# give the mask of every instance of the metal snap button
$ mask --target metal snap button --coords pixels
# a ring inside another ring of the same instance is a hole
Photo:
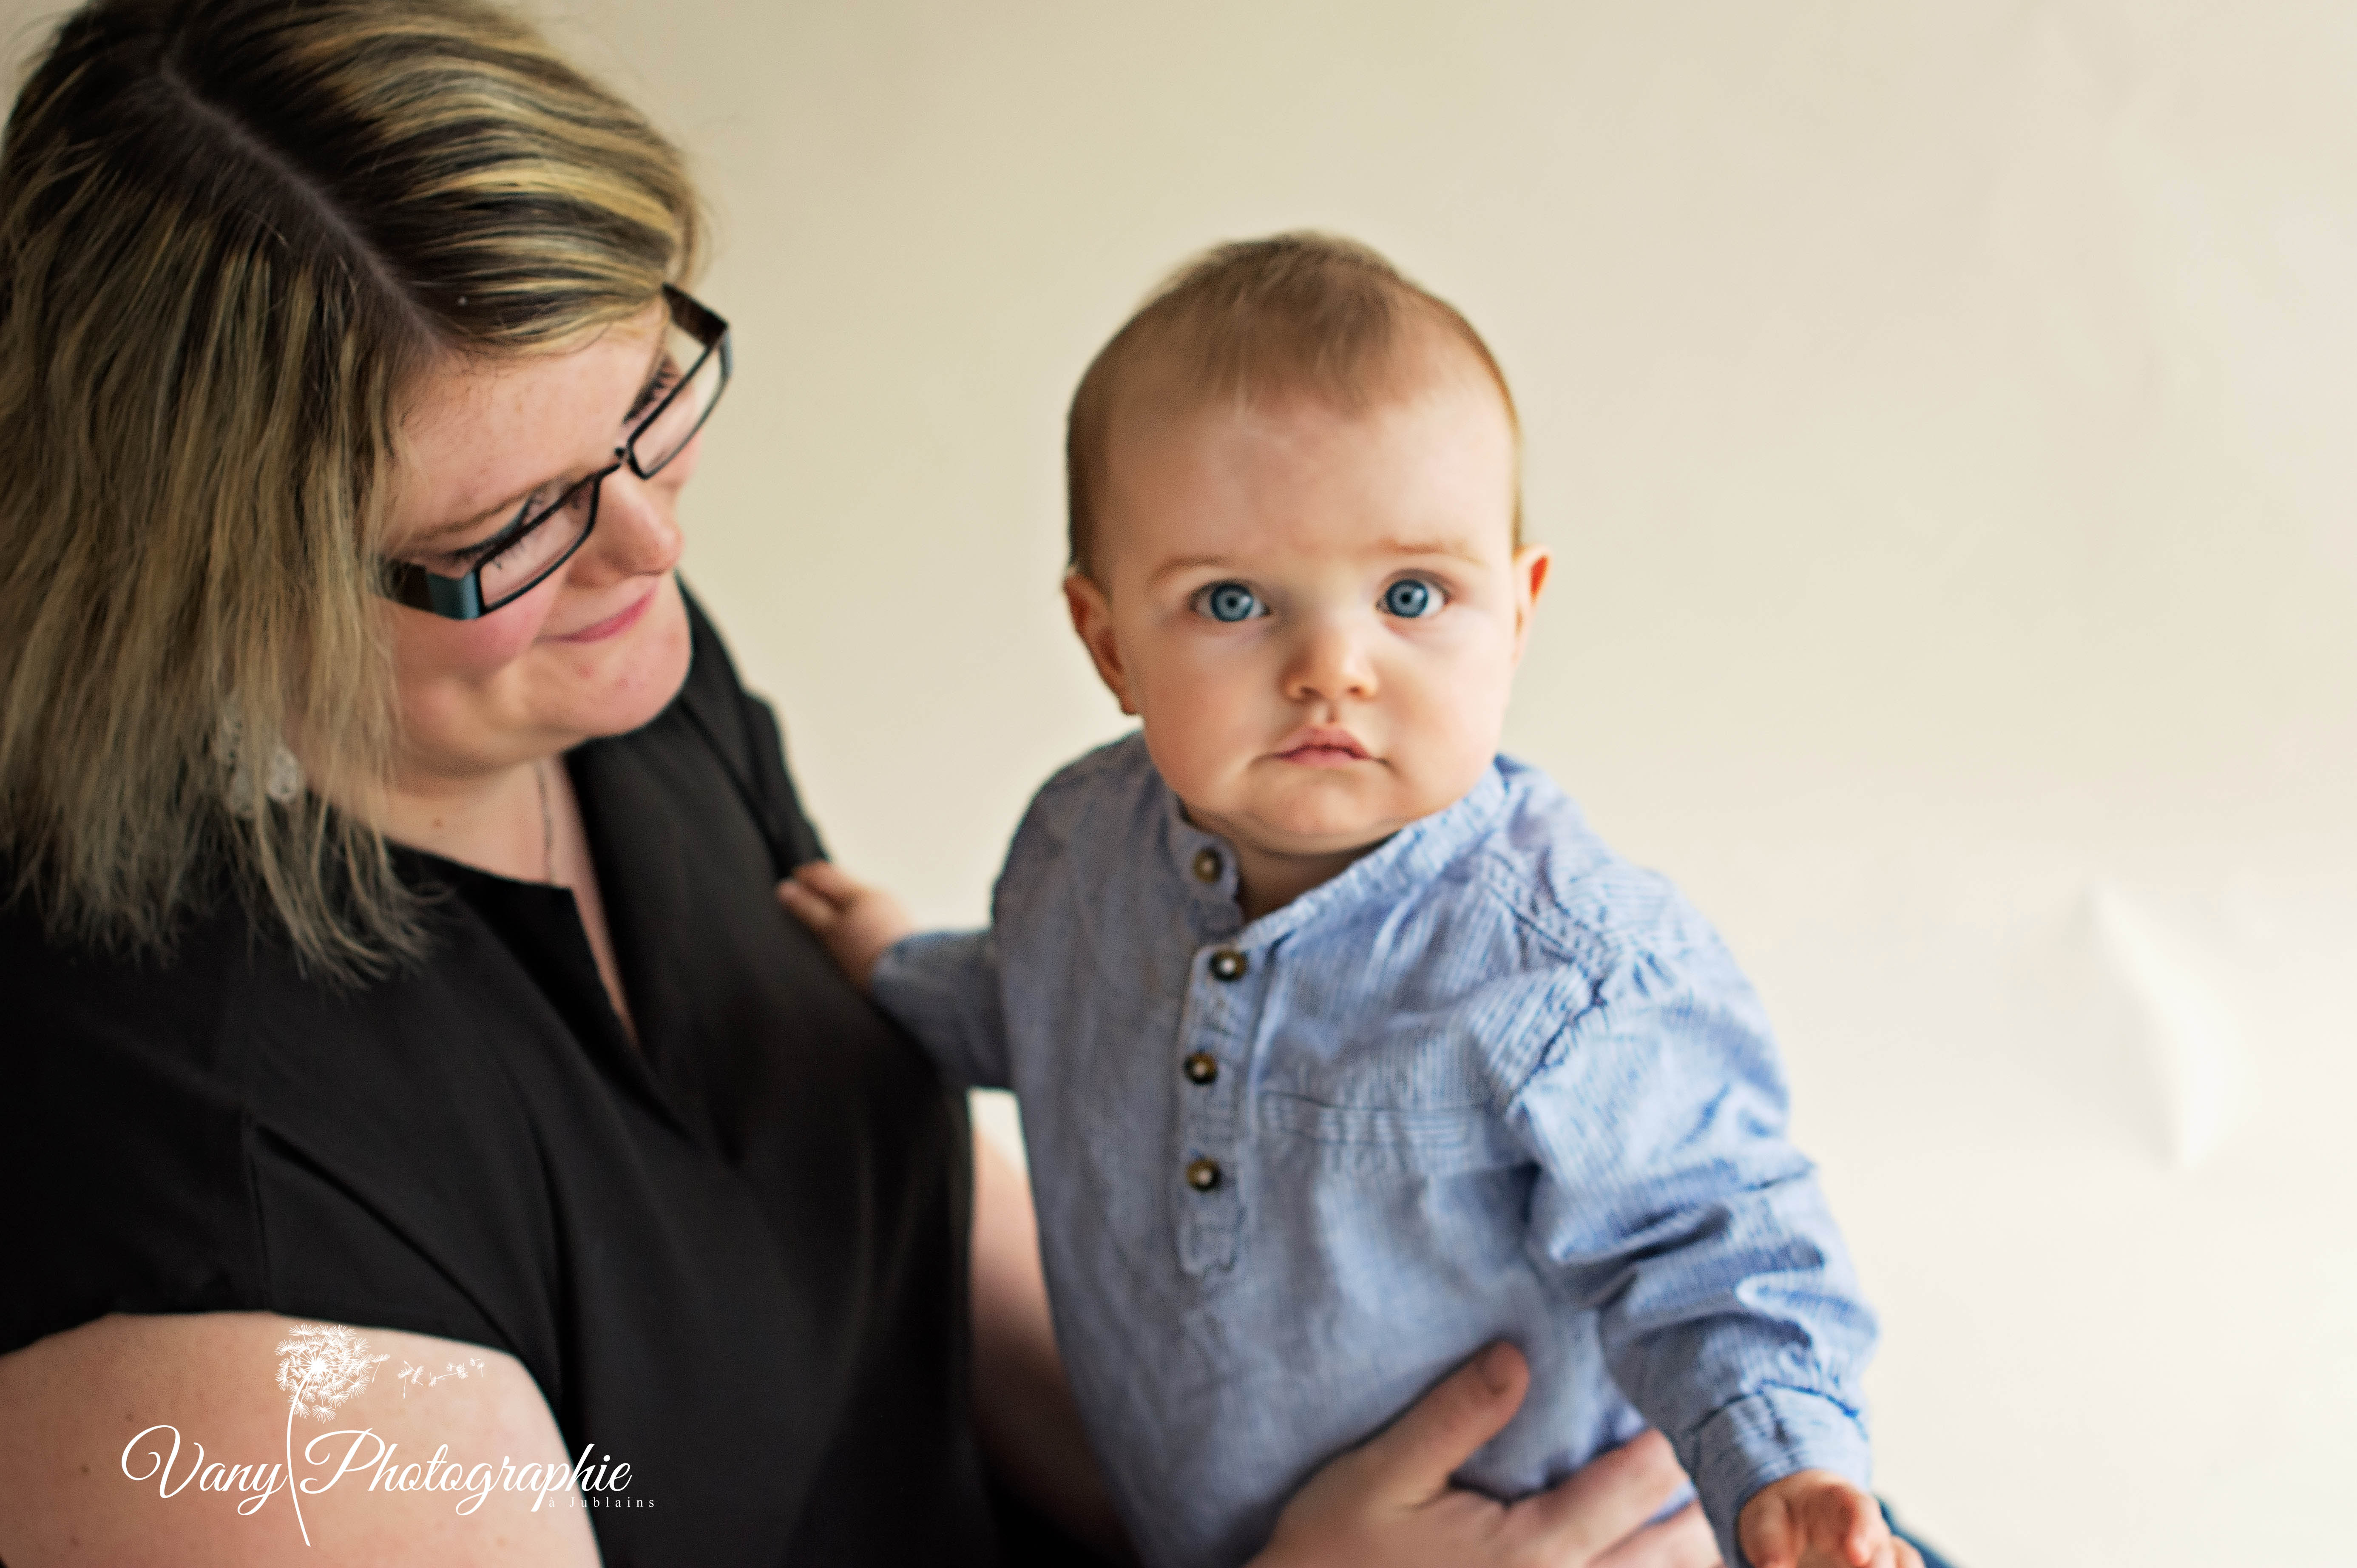
[[[1196,1158],[1186,1166],[1185,1178],[1191,1188],[1200,1193],[1207,1193],[1216,1188],[1222,1181],[1222,1172],[1218,1163],[1208,1158]]]
[[[1245,953],[1233,949],[1222,948],[1214,951],[1211,956],[1208,968],[1212,977],[1222,982],[1232,982],[1243,977],[1247,971],[1248,961]]]
[[[1210,1085],[1215,1081],[1220,1071],[1217,1058],[1206,1052],[1197,1051],[1185,1058],[1182,1066],[1185,1075],[1189,1081],[1197,1085]]]
[[[1219,880],[1222,868],[1222,859],[1216,850],[1206,847],[1198,850],[1192,858],[1191,865],[1192,873],[1199,881],[1207,884],[1214,883]]]

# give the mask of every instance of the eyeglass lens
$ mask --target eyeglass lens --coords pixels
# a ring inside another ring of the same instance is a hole
[[[481,596],[486,606],[493,606],[529,586],[535,579],[573,549],[592,526],[597,510],[600,474],[579,480],[559,497],[540,522],[479,564]]]
[[[630,436],[628,454],[637,472],[651,477],[668,464],[694,439],[716,401],[724,381],[723,356],[673,324],[665,343],[665,356],[642,401],[653,413]],[[580,480],[559,498],[543,521],[481,564],[482,600],[490,607],[524,589],[575,548],[592,527],[597,513],[600,475]]]
[[[635,471],[649,478],[675,457],[692,441],[717,399],[725,376],[725,351],[717,345],[707,346],[674,322],[668,330],[664,359],[645,400],[649,409],[662,404],[648,423],[631,435],[629,455]]]

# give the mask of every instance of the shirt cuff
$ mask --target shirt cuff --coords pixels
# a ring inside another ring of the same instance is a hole
[[[872,997],[888,1012],[895,1011],[885,1000],[886,993],[917,980],[921,972],[921,950],[936,933],[917,933],[899,940],[878,954],[871,968],[867,983]]]
[[[871,968],[866,987],[873,1001],[905,1027],[921,1036],[953,1011],[962,999],[957,994],[963,969],[963,933],[925,932],[907,936],[882,950]]]
[[[1751,1568],[1735,1536],[1739,1510],[1762,1487],[1803,1469],[1825,1469],[1867,1488],[1871,1477],[1870,1450],[1861,1413],[1829,1397],[1795,1389],[1770,1388],[1718,1409],[1700,1428],[1686,1463],[1718,1540],[1722,1561],[1730,1568]]]

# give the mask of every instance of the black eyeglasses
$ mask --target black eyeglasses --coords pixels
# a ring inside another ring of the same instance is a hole
[[[455,620],[478,619],[522,596],[564,564],[587,541],[596,523],[603,479],[626,465],[640,478],[652,478],[691,444],[716,404],[734,367],[726,322],[687,295],[666,285],[663,294],[672,315],[662,360],[622,444],[613,448],[616,461],[569,485],[552,499],[538,491],[525,500],[515,520],[491,538],[447,558],[465,570],[448,576],[413,562],[389,562],[384,564],[382,592],[397,602]]]

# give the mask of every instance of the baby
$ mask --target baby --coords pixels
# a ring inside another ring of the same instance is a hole
[[[1071,620],[1104,682],[1143,730],[1072,763],[1038,793],[1010,847],[986,931],[913,936],[896,902],[825,865],[806,866],[780,895],[955,1079],[1019,1095],[1056,1330],[1078,1403],[1133,1539],[1153,1568],[1227,1568],[1265,1543],[1281,1504],[1325,1459],[1362,1440],[1485,1343],[1510,1338],[1529,1359],[1531,1397],[1458,1478],[1501,1498],[1539,1490],[1652,1423],[1670,1436],[1731,1563],[1776,1568],[1895,1562],[1873,1499],[1857,1378],[1876,1332],[1807,1162],[1782,1139],[1787,1096],[1761,1005],[1713,930],[1668,885],[1614,856],[1545,776],[1496,754],[1510,688],[1550,558],[1520,537],[1518,421],[1497,364],[1465,319],[1358,244],[1293,234],[1212,250],[1168,284],[1099,353],[1074,397],[1069,435]]]

